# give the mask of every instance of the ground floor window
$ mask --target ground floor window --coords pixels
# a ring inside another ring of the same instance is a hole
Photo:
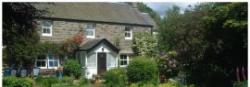
[[[46,67],[46,57],[44,56],[39,56],[36,61],[36,66],[39,67]]]
[[[58,67],[59,60],[57,60],[59,59],[53,56],[49,56],[48,61],[49,65],[48,63],[49,67]]]
[[[120,55],[120,59],[119,62],[120,66],[127,66],[128,65],[128,61],[129,59],[128,55]]]
[[[59,67],[59,58],[56,57],[52,55],[48,55],[44,56],[39,56],[36,61],[36,67],[43,68],[54,68]]]

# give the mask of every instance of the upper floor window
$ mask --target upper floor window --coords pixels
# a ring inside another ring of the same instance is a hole
[[[132,27],[130,26],[126,26],[125,29],[125,39],[127,40],[131,40],[132,38]]]
[[[86,27],[85,33],[87,38],[95,38],[95,24],[91,23],[87,23],[89,24],[86,24],[85,29]]]
[[[42,21],[42,36],[52,36],[52,28],[53,24],[52,26],[52,21]]]

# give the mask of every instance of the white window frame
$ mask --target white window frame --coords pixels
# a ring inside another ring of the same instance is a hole
[[[87,23],[85,26],[85,30],[86,28],[85,33],[87,38],[95,38],[95,24],[93,23]],[[93,32],[93,35],[87,35],[86,32],[88,31]],[[92,26],[93,27],[88,27],[88,26]]]
[[[41,25],[42,29],[41,33],[42,31],[42,36],[52,36],[52,33],[53,29],[52,31],[53,27],[53,22],[51,21],[42,21]],[[43,32],[44,28],[45,28],[49,29],[50,33],[45,33]],[[44,22],[47,22],[51,24],[51,26],[44,26]]]
[[[126,67],[129,63],[129,56],[127,55],[121,54],[123,55],[120,55],[119,60],[119,66],[122,67]],[[127,64],[125,65],[121,65],[121,61],[127,61]],[[127,56],[126,57],[126,59],[122,59],[121,56]]]
[[[55,58],[55,56],[53,56],[52,59],[50,59],[48,55],[47,61],[47,65],[49,69],[57,69],[60,65],[60,63],[59,58]],[[49,62],[50,64],[50,60],[51,61],[54,63],[56,60],[57,62],[57,66],[50,66]]]
[[[132,40],[133,34],[132,27],[130,26],[125,26],[124,33],[125,40]],[[126,33],[130,33],[130,37],[126,37],[125,33],[126,35]],[[130,31],[126,31],[126,28],[130,29],[128,30]]]
[[[45,62],[45,66],[41,67],[38,68],[42,69],[58,69],[56,68],[60,67],[60,62],[59,58],[55,58],[55,56],[52,57],[52,59],[49,59],[49,57],[47,54],[44,59],[36,59],[36,61],[35,66],[38,67],[37,64],[38,61],[44,61]],[[57,66],[55,66],[51,67],[49,64],[50,61],[57,61],[58,65],[57,63]]]

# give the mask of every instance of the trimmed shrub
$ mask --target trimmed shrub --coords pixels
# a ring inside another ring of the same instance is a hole
[[[127,78],[126,74],[125,69],[121,68],[115,68],[117,69],[113,69],[106,71],[108,72],[105,72],[104,76],[105,82],[104,82],[107,87],[126,87]]]
[[[14,77],[10,76],[12,77],[4,77],[3,80],[3,86],[6,87],[33,87],[34,83],[33,79],[29,78],[22,78]]]
[[[141,83],[141,82],[143,83],[154,82],[152,83],[157,84],[158,80],[157,78],[158,76],[158,70],[157,65],[155,61],[153,59],[142,56],[137,57],[133,58],[133,59],[127,67],[127,74],[129,82],[136,83]]]
[[[52,87],[53,84],[58,83],[59,83],[59,79],[55,77],[38,77],[36,80],[37,84],[41,87]]]
[[[72,75],[76,78],[78,79],[81,75],[81,65],[75,60],[70,59],[69,61],[68,59],[64,65],[63,64],[64,68],[64,73],[69,76],[73,76]]]

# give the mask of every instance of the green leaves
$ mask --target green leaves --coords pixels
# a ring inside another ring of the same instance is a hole
[[[149,33],[135,33],[135,36],[133,40],[133,47],[138,55],[147,56],[151,56],[151,57],[155,55],[156,55],[157,49],[156,51],[157,42],[156,44],[156,39],[154,39],[154,37]]]
[[[75,78],[79,78],[80,77],[82,72],[81,71],[82,67],[81,69],[81,66],[76,60],[70,59],[71,60],[67,60],[65,64],[63,65],[66,76],[67,75],[71,76],[72,74]]]
[[[142,82],[146,83],[150,83],[152,81],[153,83],[157,83],[158,71],[157,65],[155,61],[151,58],[143,56],[139,56],[134,58],[133,59],[127,67],[127,72],[128,80],[133,83]]]
[[[115,68],[117,69],[113,69],[106,71],[103,77],[105,80],[105,82],[104,82],[107,87],[126,87],[127,78],[126,71],[125,69],[121,68]]]
[[[35,17],[41,16],[44,11],[36,9],[31,3],[3,3],[3,45],[6,46],[6,50],[7,58],[11,59],[15,59],[18,62],[30,62],[39,54],[38,51],[37,44],[39,41],[39,35],[35,27],[36,26]]]

